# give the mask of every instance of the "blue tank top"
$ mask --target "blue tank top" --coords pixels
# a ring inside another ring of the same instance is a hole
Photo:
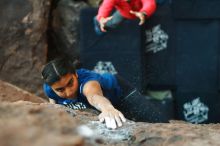
[[[98,81],[102,89],[104,96],[109,99],[114,106],[118,106],[117,105],[119,102],[119,98],[121,94],[120,86],[119,86],[117,81],[114,75],[108,73],[102,74],[102,75],[89,70],[83,69],[79,69],[77,70],[76,70],[78,77],[79,86],[78,91],[78,97],[74,99],[66,99],[61,97],[56,94],[48,84],[44,84],[43,87],[45,94],[50,98],[56,101],[56,103],[64,105],[67,105],[73,103],[81,103],[88,107],[90,106],[86,98],[83,94],[83,88],[86,82],[87,83],[89,81]]]

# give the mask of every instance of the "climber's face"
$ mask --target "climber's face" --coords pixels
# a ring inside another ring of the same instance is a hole
[[[77,74],[73,74],[69,73],[61,77],[61,79],[53,84],[51,85],[53,86],[51,86],[54,92],[59,96],[65,98],[72,99],[76,97],[77,96],[78,86],[78,78]]]

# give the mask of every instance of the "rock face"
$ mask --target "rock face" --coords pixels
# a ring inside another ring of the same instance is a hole
[[[45,103],[35,103],[26,101],[10,102],[4,102],[0,101],[0,145],[5,146],[10,146],[14,145],[19,146],[40,146],[44,145],[53,146],[109,146],[161,146],[159,145],[168,146],[174,146],[178,145],[185,146],[220,146],[220,124],[196,125],[186,123],[179,121],[173,121],[170,123],[148,123],[127,121],[123,126],[115,130],[107,129],[103,123],[98,122],[97,112],[93,110],[78,111],[69,109],[60,105]],[[10,86],[5,83],[0,82],[0,97],[3,95],[13,98],[17,98],[16,95],[21,96],[26,96],[22,91]],[[34,101],[32,99],[37,97],[29,97],[30,101]],[[18,93],[13,95],[9,92]]]
[[[78,58],[79,54],[79,17],[81,9],[82,9],[89,6],[83,1],[65,0],[54,0],[53,2],[53,6],[51,12],[51,17],[48,34],[49,34],[49,58],[53,58],[61,55],[67,55],[71,58],[73,59]]]
[[[46,32],[48,24],[48,17],[50,8],[51,0],[0,0],[0,17],[1,21],[0,26],[0,79],[8,81],[38,95],[42,95],[41,85],[42,85],[41,77],[40,72],[42,65],[45,64],[47,56],[47,39]]]
[[[115,130],[107,129],[104,124],[97,122],[97,115],[89,111],[75,111],[56,105],[42,103],[18,102],[10,103],[0,102],[0,126],[1,130],[0,137],[0,145],[9,146],[13,145],[20,146],[28,145],[35,146],[49,145],[58,146],[72,146],[87,145],[96,146],[100,145],[113,146],[125,146],[129,145],[136,146],[157,146],[161,145],[166,146],[174,146],[178,145],[185,146],[219,146],[220,144],[219,137],[220,139],[220,125],[195,125],[184,123],[174,123],[164,124],[158,123],[154,124],[146,123],[137,123],[130,121],[124,124],[124,126]]]
[[[75,131],[75,127],[79,121],[77,119],[73,119],[70,115],[65,112],[65,110],[61,110],[58,108],[51,108],[48,104],[42,105],[24,102],[20,102],[18,103],[0,103],[0,125],[1,129],[0,140],[0,145],[5,146],[46,146],[73,146],[78,145],[78,146],[82,145],[83,141],[82,137],[78,136]]]
[[[6,101],[9,102],[15,102],[20,100],[33,102],[34,103],[42,103],[47,102],[46,100],[42,99],[42,98],[32,94],[13,85],[9,83],[5,82],[4,82],[0,80],[0,102]]]

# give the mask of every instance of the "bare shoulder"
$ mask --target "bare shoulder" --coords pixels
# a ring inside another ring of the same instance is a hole
[[[92,94],[98,94],[102,93],[101,87],[99,82],[94,80],[95,81],[91,80],[93,81],[89,81],[86,83],[85,84],[83,88],[83,91],[84,95],[87,95],[91,93]]]
[[[100,83],[97,81],[94,80],[86,82],[83,88],[83,90],[86,90],[95,88],[99,88],[100,87]]]

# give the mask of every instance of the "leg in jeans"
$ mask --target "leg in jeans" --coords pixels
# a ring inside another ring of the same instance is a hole
[[[141,93],[129,83],[121,78],[122,77],[117,76],[116,79],[117,77],[118,82],[121,87],[122,91],[122,97],[120,98],[121,102],[118,108],[124,115],[127,118],[135,121],[148,122],[168,122],[169,119],[164,118],[163,113],[153,102],[145,97],[146,96],[141,95]]]
[[[113,14],[113,18],[107,22],[105,28],[108,30],[110,30],[115,28],[122,23],[125,18],[122,16],[121,15],[119,12],[120,11],[115,11]]]
[[[125,18],[122,16],[121,15],[118,11],[115,11],[112,16],[114,17],[106,23],[105,29],[107,29],[107,31],[111,30],[117,27]],[[100,28],[99,23],[96,18],[95,16],[94,18],[94,22],[95,32],[99,35],[101,35],[105,32],[102,32]]]

